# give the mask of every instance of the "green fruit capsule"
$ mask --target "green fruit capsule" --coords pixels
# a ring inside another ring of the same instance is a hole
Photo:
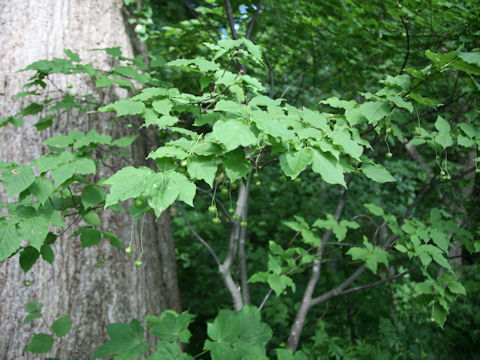
[[[138,267],[142,266],[142,261],[140,260],[136,260],[135,262],[135,266]]]
[[[29,280],[25,280],[24,282],[24,286],[28,287],[29,285],[30,287],[31,283]]]
[[[233,215],[233,217],[232,217],[234,221],[238,221],[240,219],[239,215]]]
[[[216,214],[217,213],[217,209],[215,205],[212,204],[212,205],[208,207],[208,211],[212,214]]]
[[[133,250],[131,247],[127,247],[125,250],[126,254],[132,254]]]
[[[386,133],[389,134],[392,132],[392,128],[391,127],[387,127],[386,129]]]
[[[388,158],[392,158],[393,154],[391,152],[387,152],[385,156]]]
[[[296,184],[297,184],[301,182],[301,179],[300,178],[296,178],[292,181]]]
[[[261,181],[256,181],[255,185],[257,186],[261,186],[262,185]]]
[[[221,192],[223,195],[227,195],[229,193],[228,188],[224,187],[221,188]]]
[[[139,198],[136,198],[134,203],[136,208],[140,209],[144,207],[144,203],[143,199]]]
[[[240,224],[241,227],[247,227],[247,222],[245,221],[241,221]]]
[[[212,219],[212,222],[217,225],[221,223],[221,219],[218,217],[216,217]]]
[[[234,190],[238,189],[238,184],[236,182],[232,182],[234,183],[231,183],[231,189]]]
[[[188,162],[187,161],[185,158],[184,160],[182,160],[180,164],[182,167],[186,167]]]
[[[255,180],[259,178],[260,176],[257,172],[253,174],[253,177]]]
[[[235,211],[235,209],[231,208],[229,208],[228,212],[233,215]]]

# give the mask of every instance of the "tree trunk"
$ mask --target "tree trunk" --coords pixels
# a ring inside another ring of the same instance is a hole
[[[106,338],[105,325],[117,321],[127,322],[132,318],[141,318],[148,314],[159,315],[166,307],[180,311],[173,243],[171,234],[169,213],[164,213],[156,223],[152,215],[146,215],[143,235],[144,252],[140,269],[134,266],[136,255],[127,255],[106,243],[82,250],[78,239],[71,236],[75,226],[63,236],[58,238],[54,248],[55,258],[53,266],[40,259],[25,276],[19,265],[17,255],[0,264],[0,359],[39,359],[38,355],[22,352],[32,335],[41,332],[52,333],[39,319],[23,327],[24,303],[35,300],[43,305],[44,318],[48,324],[65,313],[69,314],[73,323],[71,333],[55,341],[54,347],[46,357],[87,359]],[[70,49],[80,54],[81,59],[108,70],[112,65],[103,52],[88,49],[121,46],[124,56],[133,57],[132,47],[121,12],[122,0],[0,0],[0,119],[12,115],[27,104],[28,98],[13,101],[12,96],[19,91],[30,74],[14,72],[37,60],[63,57],[63,49]],[[40,143],[54,134],[65,134],[74,129],[86,132],[93,128],[100,132],[107,132],[114,137],[127,134],[119,128],[107,128],[108,114],[70,113],[55,118],[52,128],[39,132],[33,126],[37,118],[16,129],[9,125],[0,129],[0,159],[27,165],[35,158],[44,154],[47,149]],[[100,93],[94,87],[83,80],[55,76],[55,86],[68,91],[67,85],[72,83],[75,93],[94,93],[108,103],[125,94],[110,90]],[[131,219],[128,214],[103,215],[101,228],[118,234],[125,249],[130,240]],[[144,147],[140,139],[134,150],[136,159],[145,158]],[[108,169],[101,169],[97,178],[111,175]],[[118,168],[128,165],[119,161],[112,164]],[[102,268],[96,267],[101,258],[106,259]],[[32,285],[28,288],[23,285],[23,280],[30,280]],[[0,193],[0,201],[6,201],[5,193]],[[138,232],[135,240],[138,251]]]

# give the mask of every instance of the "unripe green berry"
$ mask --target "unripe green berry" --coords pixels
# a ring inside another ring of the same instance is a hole
[[[215,224],[219,224],[221,223],[221,219],[218,217],[216,217],[212,219],[212,222]]]
[[[142,261],[140,260],[136,260],[135,262],[135,266],[138,267],[140,267],[142,265]]]
[[[239,215],[235,215],[237,214],[233,215],[233,217],[232,217],[234,221],[238,221],[240,219]]]
[[[212,205],[208,207],[208,211],[212,214],[216,214],[217,213],[217,209],[215,205],[212,204]]]
[[[186,167],[188,162],[187,161],[185,158],[184,160],[182,160],[180,164],[182,167]]]
[[[136,198],[134,203],[136,208],[140,209],[143,208],[144,204],[144,203],[143,199],[139,198]]]
[[[133,250],[131,247],[127,247],[125,250],[126,254],[132,254]]]
[[[261,186],[262,185],[261,181],[256,181],[255,185],[257,186]]]
[[[386,129],[386,133],[389,134],[392,132],[392,128],[391,127],[387,127]]]
[[[393,154],[391,152],[387,152],[385,156],[388,158],[392,158]]]
[[[247,227],[247,222],[245,221],[241,221],[240,224],[241,227]]]
[[[28,287],[29,285],[30,287],[31,283],[29,280],[25,280],[24,282],[24,286]]]
[[[56,231],[57,234],[60,234],[61,233],[61,229],[57,228]]]
[[[253,178],[256,179],[258,179],[260,177],[258,173],[257,172],[253,174]]]
[[[235,209],[231,208],[229,208],[228,212],[233,215],[235,211]]]
[[[238,189],[238,184],[236,182],[232,182],[234,183],[231,183],[231,189],[234,190]]]

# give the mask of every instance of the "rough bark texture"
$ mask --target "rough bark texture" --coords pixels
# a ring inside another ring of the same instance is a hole
[[[168,308],[179,310],[180,306],[176,275],[174,249],[171,235],[169,214],[165,214],[156,223],[151,215],[146,216],[143,236],[144,252],[142,260],[144,265],[140,268],[134,267],[135,255],[129,256],[105,243],[82,251],[78,238],[71,237],[73,229],[57,240],[55,247],[55,259],[53,267],[40,259],[26,276],[18,265],[18,255],[0,264],[0,359],[41,359],[38,355],[21,353],[34,332],[52,333],[39,319],[23,327],[22,322],[25,315],[24,304],[30,300],[44,304],[44,318],[48,324],[65,313],[69,313],[74,326],[68,335],[55,341],[54,349],[45,356],[69,359],[76,356],[80,359],[91,358],[92,352],[107,338],[104,325],[118,321],[128,321],[132,318],[141,318],[147,314],[159,315],[162,310]],[[19,90],[30,74],[14,72],[37,60],[63,56],[63,50],[67,48],[79,53],[82,59],[93,62],[94,66],[107,69],[112,65],[102,52],[93,52],[88,49],[121,46],[125,56],[132,56],[132,48],[121,13],[122,0],[0,0],[0,118],[11,115],[26,105],[28,99],[14,101],[10,98]],[[0,160],[26,164],[47,151],[41,142],[54,134],[65,134],[74,129],[85,131],[92,129],[107,132],[113,136],[120,136],[122,130],[107,128],[108,115],[68,113],[58,118],[50,129],[39,132],[31,125],[38,119],[29,119],[24,126],[16,129],[9,125],[0,129]],[[131,219],[125,214],[107,214],[102,217],[101,227],[119,235],[125,248],[130,239]],[[73,91],[87,93],[97,91],[81,79],[67,79],[57,76],[54,83],[61,89],[67,89],[67,84],[73,84]],[[104,102],[112,101],[117,97],[126,95],[111,91],[98,94]],[[144,147],[140,142],[134,149],[136,159],[144,158]],[[103,268],[95,267],[101,258],[106,258]],[[108,170],[104,168],[97,177],[109,176]],[[122,167],[128,165],[119,161],[111,165]],[[33,284],[24,288],[23,281],[28,279]],[[137,232],[134,249],[139,252]],[[0,201],[5,201],[4,193],[0,192]]]

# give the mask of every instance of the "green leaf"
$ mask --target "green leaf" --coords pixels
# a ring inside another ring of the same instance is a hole
[[[372,203],[367,203],[363,205],[369,210],[369,212],[376,216],[383,216],[384,214],[384,212],[382,208]]]
[[[35,176],[31,168],[29,167],[16,166],[16,167],[12,169],[4,170],[2,174],[2,179],[5,189],[10,197],[12,197],[28,188],[35,180]]]
[[[344,179],[343,168],[336,159],[332,156],[314,149],[313,151],[312,166],[312,170],[317,173],[321,175],[322,179],[326,182],[330,184],[339,184],[345,187],[347,187]]]
[[[150,196],[148,200],[148,204],[154,211],[157,217],[159,217],[163,211],[164,211],[176,200],[180,193],[180,189],[176,184],[170,177],[165,174],[161,173],[156,173],[151,176],[148,180],[147,186],[146,188],[147,192]]]
[[[308,359],[304,353],[300,350],[297,350],[294,355],[289,349],[276,349],[277,356],[277,360],[308,360]]]
[[[114,234],[106,230],[102,230],[102,232],[104,239],[108,239],[110,240],[110,244],[114,247],[121,250],[122,248],[121,242],[120,241],[118,237]]]
[[[187,177],[182,174],[176,172],[172,172],[167,174],[172,180],[175,184],[179,190],[178,199],[193,207],[193,200],[195,196],[196,192],[196,186],[193,182],[189,181]]]
[[[432,310],[432,320],[442,327],[443,327],[444,324],[447,318],[447,312],[444,308],[444,307],[435,302],[433,305]]]
[[[78,53],[72,52],[71,50],[67,49],[65,49],[64,52],[73,62],[81,62],[81,59]]]
[[[440,116],[438,116],[436,121],[435,124],[436,129],[440,132],[450,132],[451,130],[451,128],[448,122]]]
[[[452,293],[466,296],[466,290],[464,286],[459,282],[458,281],[454,281],[448,284],[448,288]]]
[[[227,177],[229,178],[232,183],[239,179],[246,177],[249,172],[251,168],[250,162],[245,159],[245,153],[242,149],[237,149],[224,155],[224,164]]]
[[[82,204],[85,210],[87,210],[101,203],[105,200],[106,196],[105,190],[102,188],[96,185],[89,185],[82,190],[81,199]]]
[[[272,332],[268,325],[261,322],[259,310],[252,305],[246,305],[238,312],[234,312],[230,310],[221,310],[213,323],[208,323],[207,328],[208,336],[214,341],[206,340],[204,348],[211,351],[212,360],[239,359],[264,359],[266,355],[265,350],[265,345],[271,339]]]
[[[157,100],[152,103],[152,106],[155,111],[160,114],[168,115],[170,112],[173,106],[173,103],[168,99],[160,99],[162,100]]]
[[[110,324],[106,326],[108,335],[110,339],[100,346],[93,355],[94,358],[105,358],[111,355],[122,355],[115,358],[125,360],[134,360],[143,356],[144,352],[148,350],[148,344],[143,339],[144,330],[139,321],[134,318],[129,324],[119,323]]]
[[[72,323],[68,314],[65,314],[61,317],[60,317],[53,322],[52,327],[51,327],[56,336],[61,337],[65,335],[71,330],[72,324]]]
[[[54,114],[50,114],[50,115],[43,117],[37,121],[34,125],[37,130],[40,131],[49,128],[53,124],[52,120],[54,119],[56,115]]]
[[[480,51],[476,50],[477,51],[467,52],[460,52],[458,55],[461,59],[470,64],[474,64],[478,66],[480,66]]]
[[[138,137],[137,135],[134,135],[130,136],[122,137],[118,139],[117,139],[112,142],[112,146],[125,147],[129,147]]]
[[[45,144],[50,147],[55,148],[59,148],[63,149],[67,147],[73,145],[74,141],[73,137],[70,135],[56,135],[44,141],[44,145]]]
[[[387,103],[381,102],[366,102],[361,104],[359,108],[363,116],[368,119],[369,124],[375,125],[386,116],[390,113],[390,107]]]
[[[229,120],[225,121],[218,121],[214,124],[212,133],[215,139],[220,143],[224,145],[227,151],[233,150],[240,146],[244,146],[244,147],[256,144],[257,142],[257,138],[255,134],[251,129],[251,127],[247,125],[240,120]]]
[[[146,316],[147,326],[151,328],[151,333],[165,341],[179,341],[183,343],[188,343],[192,334],[188,329],[188,327],[195,317],[195,316],[187,312],[184,312],[180,315],[172,310],[164,310],[160,317]]]
[[[52,169],[51,174],[51,175],[57,186],[59,186],[65,182],[69,179],[74,175],[74,170],[70,163],[66,164],[64,164]]]
[[[84,248],[99,244],[101,241],[101,234],[98,230],[90,228],[83,228],[80,237],[81,244],[82,248]]]
[[[260,111],[253,111],[252,114],[252,118],[257,128],[267,134],[275,138],[280,139],[285,142],[290,141],[294,142],[297,141],[295,134],[290,130],[282,123],[275,118],[275,115],[266,112]]]
[[[188,158],[187,169],[188,173],[192,178],[196,179],[203,180],[213,188],[213,184],[217,170],[217,164],[215,158],[212,156],[206,157],[193,155]]]
[[[106,198],[105,208],[118,203],[120,201],[139,196],[144,191],[145,191],[147,179],[153,174],[153,170],[145,167],[135,168],[130,166],[124,168],[104,181],[103,184],[111,186],[110,191]]]
[[[155,116],[146,116],[145,126],[156,125],[160,128],[158,129],[163,129],[175,125],[179,120],[177,117],[168,115],[164,115],[158,118],[155,114]]]
[[[82,215],[82,217],[85,221],[88,224],[95,227],[95,226],[99,226],[101,222],[101,220],[98,214],[93,211],[91,211]]]
[[[121,99],[112,104],[104,106],[97,111],[101,112],[112,111],[116,111],[116,116],[135,115],[142,114],[145,110],[145,106],[143,102],[133,100],[129,99]]]
[[[363,151],[363,147],[359,144],[351,139],[351,136],[349,131],[345,129],[336,128],[332,139],[334,144],[342,146],[346,153],[355,159],[360,160],[360,156],[362,155]]]
[[[172,343],[164,341],[157,341],[157,350],[148,357],[147,360],[196,360],[190,354],[183,353],[178,343]]]
[[[311,148],[303,148],[298,151],[290,151],[283,153],[280,157],[280,165],[285,174],[293,179],[297,177],[307,166],[311,164],[313,156],[313,152]]]
[[[33,337],[29,344],[26,346],[25,351],[28,351],[37,354],[42,354],[48,352],[52,348],[54,340],[52,336],[48,334],[41,333],[33,336]]]
[[[43,305],[38,303],[34,301],[30,302],[25,303],[25,309],[28,313],[23,322],[23,326],[29,323],[35,319],[40,318],[43,316],[41,312]]]
[[[20,247],[21,241],[20,237],[14,225],[5,223],[0,221],[0,262],[4,261],[17,251]]]
[[[19,223],[18,228],[20,234],[23,239],[29,242],[31,246],[40,251],[42,245],[48,233],[48,228],[49,224],[44,217],[40,216],[33,216],[35,217],[25,218]]]
[[[24,248],[20,254],[20,260],[19,258],[20,265],[25,274],[26,273],[27,273],[36,262],[40,255],[39,251],[36,249],[30,246]]]
[[[454,143],[452,138],[450,134],[448,133],[440,132],[436,134],[434,139],[436,143],[437,143],[443,147],[444,149],[453,145]]]
[[[43,244],[45,245],[42,245],[40,253],[41,253],[42,259],[50,264],[53,264],[54,258],[54,253],[52,249],[49,245]]]
[[[54,189],[54,186],[51,180],[41,177],[37,177],[29,188],[31,192],[38,200],[43,206],[52,193]]]
[[[365,164],[367,165],[363,165],[361,169],[364,174],[369,178],[379,183],[391,182],[395,182],[396,180],[386,169],[385,167],[379,164]]]

